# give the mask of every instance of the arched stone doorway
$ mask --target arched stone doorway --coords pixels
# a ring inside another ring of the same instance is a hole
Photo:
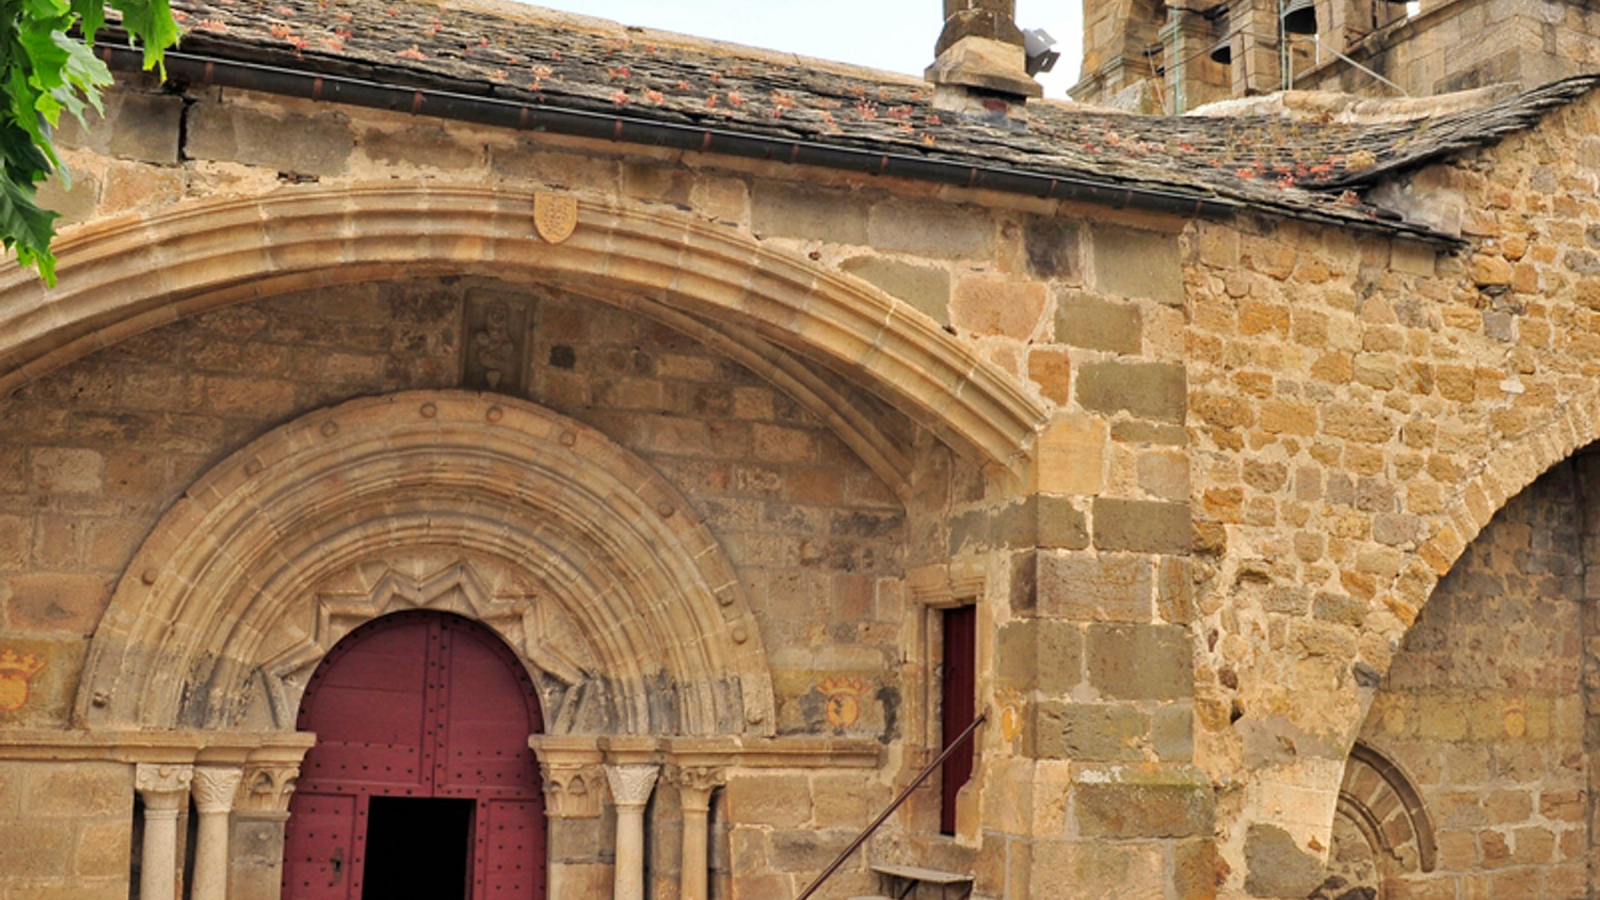
[[[511,650],[488,629],[459,616],[418,609],[378,618],[343,638],[315,670],[301,702],[297,728],[319,735],[304,761],[287,828],[282,895],[285,900],[337,900],[415,896],[480,900],[502,897],[542,900],[545,895],[545,826],[540,774],[527,737],[542,730],[542,717],[532,681]]]
[[[305,855],[285,829],[306,820],[342,829],[337,879],[332,848],[321,858],[317,893],[281,892],[291,900],[377,898],[352,882],[363,795],[370,827],[372,797],[408,796],[371,790],[318,791],[301,770],[302,754],[325,725],[296,719],[310,683],[347,638],[411,613],[457,617],[501,650],[547,722],[535,729],[531,712],[507,733],[523,755],[536,731],[537,783],[545,793],[551,852],[539,890],[561,898],[643,890],[645,811],[658,778],[670,778],[680,817],[669,826],[686,834],[679,871],[686,883],[705,884],[708,799],[750,746],[758,763],[782,764],[786,757],[762,752],[775,728],[770,670],[749,603],[716,539],[686,498],[639,458],[590,427],[517,398],[452,391],[417,391],[354,400],[309,414],[260,438],[211,470],[172,505],[140,550],[95,637],[79,696],[79,718],[87,732],[167,734],[202,749],[155,750],[140,758],[136,786],[159,826],[144,833],[142,857],[174,864],[145,867],[148,896],[165,895],[186,855],[198,859],[195,897],[273,896],[282,890],[284,861]],[[202,815],[213,823],[192,854],[179,846],[175,822],[191,783]],[[347,799],[342,809],[288,808],[301,793]],[[460,897],[545,897],[527,890],[456,893]],[[878,753],[845,749],[853,765],[878,764]],[[410,891],[380,896],[442,896]]]

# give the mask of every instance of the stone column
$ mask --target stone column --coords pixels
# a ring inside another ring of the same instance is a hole
[[[140,763],[136,768],[135,787],[144,803],[144,826],[141,856],[141,900],[175,900],[177,892],[178,850],[177,822],[185,803],[193,776],[193,767],[189,765]]]
[[[229,818],[243,773],[241,768],[208,766],[194,769],[193,792],[199,819],[192,894],[193,900],[226,900],[228,895],[229,849]]]
[[[653,764],[607,766],[606,774],[617,813],[614,900],[644,900],[644,811],[657,780],[659,767]]]
[[[678,768],[674,779],[680,791],[683,817],[683,825],[680,900],[708,900],[708,839],[710,799],[714,789],[726,783],[723,770],[706,767]]]

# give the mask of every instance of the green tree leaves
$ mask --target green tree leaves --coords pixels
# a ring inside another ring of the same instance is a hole
[[[5,93],[0,110],[0,247],[14,251],[20,264],[37,266],[41,279],[53,286],[55,260],[50,249],[56,215],[37,206],[35,186],[55,172],[67,177],[50,135],[66,112],[81,121],[87,107],[100,111],[100,90],[113,82],[109,70],[91,51],[94,39],[105,24],[105,0],[0,0],[0,87]],[[167,0],[111,0],[111,7],[121,14],[123,28],[144,46],[144,68],[159,67],[165,50],[176,44],[180,33]],[[71,35],[76,27],[83,40]]]

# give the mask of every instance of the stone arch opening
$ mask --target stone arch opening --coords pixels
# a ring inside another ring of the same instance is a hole
[[[1376,684],[1343,776],[1333,820],[1332,871],[1354,884],[1352,864],[1367,858],[1369,884],[1376,898],[1453,893],[1492,880],[1496,896],[1565,897],[1587,885],[1586,849],[1592,842],[1584,810],[1591,783],[1591,752],[1583,736],[1592,726],[1584,672],[1592,668],[1589,571],[1594,545],[1594,457],[1582,453],[1551,468],[1503,504],[1456,559],[1407,633],[1382,682]]]
[[[123,219],[86,225],[56,242],[61,282],[48,291],[27,271],[15,268],[0,278],[0,394],[107,344],[200,311],[319,286],[425,275],[480,274],[509,281],[544,281],[579,293],[656,305],[677,313],[735,326],[823,364],[896,405],[951,443],[1004,466],[1020,468],[1048,414],[1018,383],[925,315],[859,280],[820,269],[750,238],[676,211],[624,209],[599,200],[580,199],[577,231],[561,244],[547,244],[533,232],[531,194],[490,187],[387,182],[333,189],[293,187],[260,197],[191,203],[135,221]]]
[[[773,719],[772,687],[760,635],[732,566],[692,507],[646,464],[598,432],[535,405],[502,396],[427,390],[357,400],[301,417],[246,446],[202,477],[163,516],[122,577],[91,645],[74,715],[88,728],[288,730],[312,669],[344,635],[368,620],[397,610],[423,608],[459,613],[481,621],[515,649],[535,680],[551,733],[769,734]]]

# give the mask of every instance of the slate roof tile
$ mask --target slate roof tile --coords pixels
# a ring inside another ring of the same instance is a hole
[[[1378,125],[1298,122],[1271,115],[1208,118],[1137,116],[1046,102],[1030,104],[1026,129],[1010,128],[934,110],[930,86],[906,77],[807,61],[799,57],[697,41],[536,10],[489,9],[398,0],[175,0],[173,7],[187,31],[180,50],[414,87],[430,87],[549,106],[958,162],[1229,200],[1278,215],[1429,234],[1360,199],[1358,192],[1385,177],[1532,125],[1549,109],[1575,100],[1600,81],[1600,76],[1574,77],[1480,108],[1424,119]]]

